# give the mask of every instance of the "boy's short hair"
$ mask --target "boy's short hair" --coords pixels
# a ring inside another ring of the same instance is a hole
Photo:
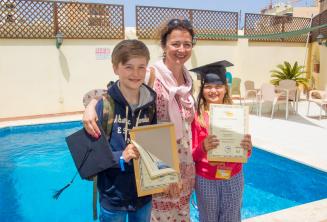
[[[124,40],[118,43],[115,47],[112,53],[112,63],[114,67],[117,67],[119,63],[125,64],[128,61],[133,58],[138,57],[142,57],[146,58],[147,63],[148,63],[150,59],[150,55],[149,51],[147,47],[142,41],[137,40],[133,39],[135,40]]]

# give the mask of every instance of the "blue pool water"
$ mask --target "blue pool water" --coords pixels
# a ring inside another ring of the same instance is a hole
[[[0,129],[0,222],[76,222],[92,221],[92,183],[77,178],[72,186],[63,193],[59,200],[53,200],[51,196],[53,191],[65,185],[75,173],[75,168],[65,143],[65,137],[82,127],[80,122],[72,122],[68,123],[62,123],[6,128]],[[325,173],[259,149],[254,149],[252,156],[249,161],[244,167],[245,187],[242,214],[242,218],[248,218],[317,200],[327,198],[327,173]],[[192,208],[192,215],[193,221],[197,221],[197,211]]]

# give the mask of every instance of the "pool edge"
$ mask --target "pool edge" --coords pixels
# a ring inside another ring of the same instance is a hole
[[[266,214],[242,220],[242,222],[296,222],[301,221],[306,222],[304,221],[313,222],[322,222],[327,220],[327,198],[321,200],[308,203],[297,206]],[[298,219],[301,218],[300,220]]]
[[[75,121],[81,121],[82,119],[82,114],[76,114],[72,115],[70,114],[68,115],[51,117],[47,117],[28,119],[16,120],[4,121],[0,122],[0,129],[1,129],[9,127],[23,126],[36,125],[42,124],[57,123],[61,123]]]

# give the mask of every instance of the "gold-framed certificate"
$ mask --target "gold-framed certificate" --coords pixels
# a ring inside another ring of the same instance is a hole
[[[177,183],[180,181],[179,160],[177,151],[177,147],[174,126],[171,122],[162,124],[153,125],[137,127],[133,128],[130,132],[131,143],[133,143],[140,153],[140,159],[133,159],[135,177],[138,196],[143,196],[162,192],[172,183]]]
[[[220,141],[220,145],[216,148],[208,151],[207,155],[208,161],[238,162],[243,163],[247,162],[248,151],[244,149],[240,146],[241,141],[248,132],[249,124],[249,111],[248,106],[234,105],[210,104],[209,112],[210,112],[210,135],[216,135]]]

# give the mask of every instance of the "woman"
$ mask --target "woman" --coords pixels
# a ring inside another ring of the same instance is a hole
[[[209,104],[233,104],[229,95],[228,84],[226,80],[225,69],[224,65],[220,66],[210,64],[202,67],[193,69],[196,72],[200,73],[202,78],[201,85],[198,97],[198,105],[197,112],[192,124],[192,153],[195,164],[196,174],[195,190],[198,203],[200,222],[241,222],[241,208],[244,184],[242,169],[242,163],[222,162],[209,162],[207,158],[207,152],[211,149],[216,148],[219,144],[219,138],[213,135],[209,135]],[[242,148],[248,150],[248,155],[250,155],[252,148],[251,136],[247,133],[239,144]],[[216,64],[220,64],[218,61]]]
[[[191,56],[193,45],[194,47],[194,32],[192,26],[188,20],[172,19],[163,27],[160,33],[161,45],[163,52],[163,59],[157,62],[150,68],[155,74],[153,88],[157,94],[157,118],[159,122],[171,121],[175,124],[177,142],[180,165],[181,179],[181,184],[172,184],[165,193],[153,195],[152,205],[152,214],[151,218],[153,222],[162,221],[168,222],[171,221],[190,221],[190,207],[189,205],[191,193],[194,185],[194,177],[195,171],[191,151],[191,124],[193,120],[195,111],[194,104],[194,100],[191,93],[192,85],[192,80],[188,71],[184,65]],[[94,108],[95,100],[92,100],[86,109],[83,118],[84,125],[87,131],[92,135],[96,137],[100,134],[95,122],[96,116]]]

